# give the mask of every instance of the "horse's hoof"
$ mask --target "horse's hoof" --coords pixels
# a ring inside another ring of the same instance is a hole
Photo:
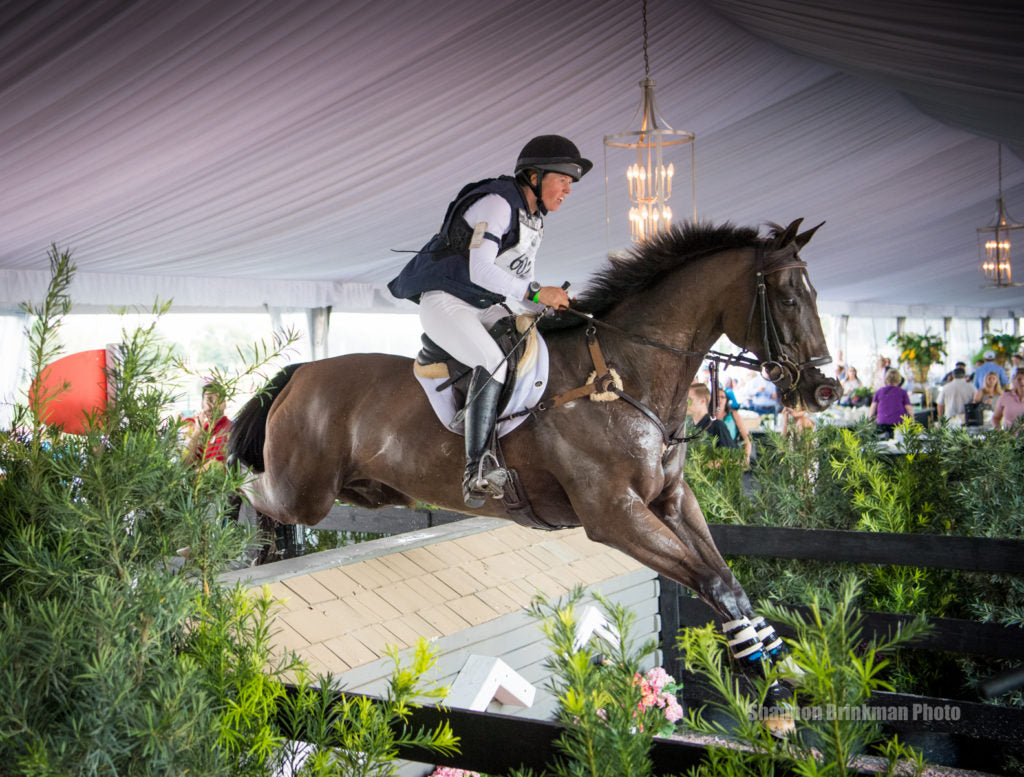
[[[787,737],[796,730],[795,721],[792,712],[786,711],[778,711],[766,716],[763,722],[765,727],[771,736],[782,739]]]
[[[793,711],[793,694],[791,689],[784,684],[776,681],[768,689],[763,702],[761,719],[765,727],[772,736],[782,738],[795,731],[796,727]]]

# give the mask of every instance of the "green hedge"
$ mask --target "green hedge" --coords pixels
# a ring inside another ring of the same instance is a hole
[[[690,447],[685,473],[709,522],[791,527],[1009,538],[1024,538],[1024,439],[1004,430],[977,435],[943,425],[927,430],[909,421],[902,428],[905,438],[899,453],[877,446],[873,423],[864,422],[849,429],[825,425],[788,438],[769,431],[760,444],[755,463],[747,478],[735,453],[699,445]],[[790,560],[734,558],[729,562],[753,601],[806,604],[818,590],[838,596],[844,576],[853,570],[864,583],[856,605],[865,610],[957,618],[1015,626],[1024,626],[1024,575],[1004,575],[889,566],[828,564]],[[974,683],[1008,667],[1005,663],[941,653],[903,650],[893,664],[890,678],[901,692],[974,699]],[[1020,706],[1021,695],[1002,698]]]

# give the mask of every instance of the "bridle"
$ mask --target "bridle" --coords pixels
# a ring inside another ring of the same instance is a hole
[[[768,303],[765,276],[788,269],[800,269],[809,290],[814,294],[814,289],[807,274],[806,263],[798,259],[794,249],[791,257],[795,262],[768,266],[764,243],[760,243],[757,250],[756,291],[748,318],[744,341],[748,341],[756,310],[761,309],[761,336],[762,352],[765,357],[761,362],[745,357],[743,362],[732,362],[759,370],[763,376],[774,383],[784,395],[794,390],[800,379],[802,371],[808,368],[816,368],[831,363],[831,357],[827,354],[797,363],[785,354],[775,321]]]
[[[715,351],[700,352],[678,348],[628,331],[570,307],[565,311],[589,322],[585,332],[588,346],[595,369],[595,378],[583,386],[544,400],[522,413],[539,413],[597,392],[612,392],[644,414],[660,430],[666,447],[693,439],[696,435],[681,437],[686,421],[674,432],[670,431],[651,409],[615,385],[615,379],[603,358],[597,338],[598,329],[604,329],[639,344],[660,349],[681,356],[695,356],[713,361],[726,367],[735,365],[758,371],[777,386],[784,396],[795,390],[803,371],[831,363],[831,357],[826,355],[797,362],[786,355],[767,297],[766,276],[789,269],[801,269],[809,290],[814,291],[806,272],[806,264],[796,256],[796,248],[782,256],[766,252],[766,241],[761,241],[756,245],[755,266],[756,285],[743,342],[748,342],[755,317],[760,309],[760,337],[764,359],[760,360],[744,347],[739,354],[726,354]]]

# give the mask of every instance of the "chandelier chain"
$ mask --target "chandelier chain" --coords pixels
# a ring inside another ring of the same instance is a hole
[[[999,200],[1003,199],[1002,198],[1002,143],[999,143],[998,147],[999,149],[999,154],[998,158],[999,162]]]
[[[643,41],[643,50],[645,73],[645,78],[650,78],[650,72],[648,54],[648,38],[647,15],[647,4],[646,0],[642,0],[642,19]]]

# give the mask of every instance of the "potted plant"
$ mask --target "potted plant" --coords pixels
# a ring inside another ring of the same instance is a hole
[[[888,342],[894,343],[900,351],[898,358],[899,362],[909,365],[913,372],[915,381],[923,388],[925,408],[931,405],[930,391],[927,380],[928,371],[932,364],[939,362],[946,356],[946,348],[942,337],[927,330],[924,334],[905,332],[892,332],[888,338]]]
[[[865,407],[870,405],[872,397],[872,390],[868,387],[862,386],[852,390],[850,395],[849,404],[853,407]]]
[[[983,350],[992,350],[995,354],[995,361],[1001,366],[1006,366],[1009,357],[1020,352],[1024,342],[1024,336],[991,332],[984,332],[982,336]]]

